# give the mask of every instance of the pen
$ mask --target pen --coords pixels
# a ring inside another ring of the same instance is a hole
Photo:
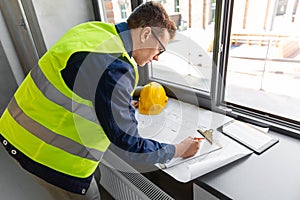
[[[199,141],[203,140],[204,139],[206,138],[201,138],[195,137],[192,139]]]

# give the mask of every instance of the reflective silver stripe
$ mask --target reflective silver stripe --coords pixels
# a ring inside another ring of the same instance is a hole
[[[8,110],[11,115],[15,120],[18,123],[24,128],[43,141],[67,152],[74,155],[96,161],[100,160],[103,154],[104,153],[95,149],[89,148],[88,148],[64,136],[55,133],[33,120],[29,117],[21,110],[16,101],[13,97],[8,106]]]
[[[77,114],[81,116],[86,119],[96,123],[99,124],[99,123],[94,111],[93,112],[92,108],[86,105],[78,103],[69,98],[63,94],[52,85],[44,75],[40,68],[37,66],[33,68],[31,72],[31,76],[36,85],[39,89],[44,95],[47,98],[57,104],[63,107],[69,111]]]

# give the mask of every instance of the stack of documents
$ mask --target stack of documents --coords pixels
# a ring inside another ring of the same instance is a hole
[[[220,126],[232,120],[230,117],[203,109],[193,105],[172,99],[169,99],[166,107],[159,115],[142,115],[136,112],[136,117],[138,121],[138,126],[141,136],[161,142],[175,144],[179,143],[188,136],[197,137],[202,137],[197,130],[201,127],[205,130],[213,129],[212,143],[207,140],[202,140],[201,142],[199,151],[193,157],[187,158],[174,158],[169,162],[163,165],[157,164],[162,170],[180,182],[187,182],[223,166],[252,153],[251,150],[238,143],[216,130]]]

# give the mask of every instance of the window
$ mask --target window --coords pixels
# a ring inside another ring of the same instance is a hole
[[[233,11],[231,33],[230,38],[231,42],[229,50],[229,54],[226,77],[225,97],[224,101],[230,104],[234,104],[253,109],[269,115],[273,115],[300,122],[300,109],[298,105],[300,101],[300,54],[299,47],[300,37],[299,24],[295,23],[292,17],[294,8],[294,1],[279,1],[278,5],[270,3],[266,1],[255,1],[239,1],[235,2]]]
[[[126,21],[127,18],[130,14],[132,9],[131,6],[131,1],[129,0],[98,0],[99,10],[100,8],[101,21],[112,23],[119,23],[123,21]]]
[[[122,19],[127,18],[126,5],[124,4],[120,4],[121,16]]]
[[[179,1],[170,0],[166,0],[161,2],[168,13],[175,23],[178,29],[174,40],[169,43],[167,47],[167,51],[159,57],[159,62],[153,61],[152,64],[149,68],[149,76],[151,80],[162,82],[170,88],[173,87],[182,88],[186,91],[191,91],[196,97],[196,93],[200,93],[205,97],[210,98],[211,92],[211,86],[213,62],[213,55],[214,29],[215,25],[214,20],[214,11],[213,4],[208,4],[209,0],[203,0]],[[173,12],[174,6],[178,10],[181,12]]]
[[[176,12],[179,12],[180,8],[179,4],[179,0],[175,0],[175,4],[174,9],[175,7],[174,11]]]

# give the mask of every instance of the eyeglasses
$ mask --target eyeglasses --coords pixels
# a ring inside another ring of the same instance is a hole
[[[166,49],[165,47],[159,39],[158,36],[153,32],[155,31],[152,31],[153,35],[155,38],[159,43],[161,47],[161,49],[159,49],[159,53],[155,56],[158,56],[167,50]]]

